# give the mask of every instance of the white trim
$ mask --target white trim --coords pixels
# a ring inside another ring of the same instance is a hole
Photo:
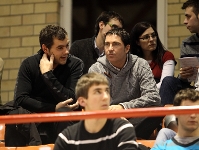
[[[72,0],[61,0],[60,3],[60,26],[64,28],[65,28],[66,32],[67,31],[69,38],[70,42],[72,39]]]
[[[59,135],[58,136],[64,141],[68,144],[75,145],[87,144],[91,144],[100,143],[100,142],[110,140],[118,136],[118,133],[119,135],[122,131],[127,129],[128,128],[133,128],[133,125],[130,123],[126,123],[128,124],[125,124],[119,127],[116,132],[113,133],[109,135],[103,136],[105,137],[100,137],[96,139],[88,139],[84,140],[78,139],[74,140],[76,139],[72,140],[74,139],[71,140],[67,138],[69,137],[66,137],[63,133],[59,133]],[[124,144],[134,144],[138,147],[138,146],[137,142],[127,141],[129,142],[125,143],[125,140],[124,143],[122,142],[117,146],[119,147]]]
[[[168,38],[167,33],[167,0],[157,0],[157,30],[161,41],[163,45],[167,48],[167,36]]]

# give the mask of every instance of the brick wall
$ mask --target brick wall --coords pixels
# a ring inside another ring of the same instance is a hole
[[[181,8],[183,4],[186,0],[168,0],[168,49],[173,53],[175,57],[177,62],[178,62],[178,58],[180,57],[180,46],[182,42],[182,40],[186,38],[191,35],[191,34],[187,28],[186,30],[186,26],[183,23],[185,17],[184,14],[184,10],[181,9]],[[179,63],[178,63],[175,68],[175,75],[176,77],[179,72]]]
[[[60,0],[0,0],[0,56],[4,59],[5,63],[3,75],[2,85],[2,103],[6,102],[13,99],[15,83],[19,67],[24,58],[36,53],[39,49],[39,45],[38,36],[39,32],[42,28],[48,24],[59,24],[59,16]],[[183,39],[191,35],[191,33],[186,28],[183,24],[184,16],[184,10],[181,10],[181,5],[187,0],[167,0],[168,4],[168,49],[174,54],[177,61],[180,55],[180,45]],[[175,75],[177,75],[179,71],[179,62],[176,67]]]
[[[22,61],[27,57],[31,55],[36,53],[39,49],[39,42],[38,37],[40,30],[48,24],[59,24],[59,16],[60,0],[0,0],[0,57],[2,57],[5,62],[2,80],[1,87],[2,87],[1,96],[3,104],[8,101],[13,100],[15,84],[18,70]]]

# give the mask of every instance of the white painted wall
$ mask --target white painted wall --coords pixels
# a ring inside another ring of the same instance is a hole
[[[157,29],[160,39],[162,43],[165,47],[166,49],[167,47],[167,0],[157,0]]]
[[[71,42],[72,38],[72,0],[60,0],[61,3],[60,8],[60,26],[64,28],[65,28],[65,29],[67,32],[69,36],[69,39]]]

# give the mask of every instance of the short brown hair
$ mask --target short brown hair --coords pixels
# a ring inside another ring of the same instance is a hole
[[[108,81],[104,75],[97,73],[90,73],[83,75],[78,81],[75,89],[76,97],[77,98],[81,97],[88,98],[88,92],[89,88],[93,85],[97,85],[102,84],[109,85],[108,82]]]
[[[187,89],[180,90],[175,96],[173,105],[176,106],[180,106],[182,102],[182,101],[187,100],[189,100],[193,102],[199,101],[199,91],[197,91],[194,89],[187,88]]]

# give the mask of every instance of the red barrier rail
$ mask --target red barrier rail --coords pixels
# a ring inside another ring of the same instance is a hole
[[[10,124],[15,123],[19,123],[38,122],[54,122],[58,121],[75,120],[81,120],[95,118],[113,118],[124,117],[128,118],[133,117],[160,116],[163,116],[171,114],[187,114],[198,113],[199,115],[199,106],[177,106],[175,107],[159,107],[141,108],[137,108],[125,110],[117,111],[107,111],[109,110],[90,112],[76,112],[56,113],[42,113],[32,114],[12,115],[0,116],[0,123],[6,123]]]

